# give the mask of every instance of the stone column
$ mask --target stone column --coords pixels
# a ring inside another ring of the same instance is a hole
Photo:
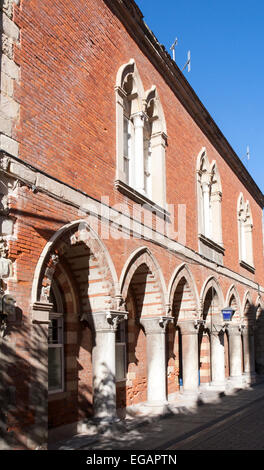
[[[145,193],[144,172],[144,138],[143,134],[144,128],[144,113],[138,113],[133,116],[134,130],[134,138],[135,160],[135,182],[136,188],[140,193]]]
[[[141,322],[145,330],[147,343],[147,406],[152,407],[153,412],[162,412],[167,404],[166,385],[166,365],[165,342],[165,338],[166,328],[169,321],[174,321],[173,317],[150,317],[146,318],[142,318]]]
[[[254,327],[251,325],[246,325],[243,329],[243,344],[244,366],[244,379],[247,384],[252,384],[256,382],[255,363],[255,357],[254,334]]]
[[[212,213],[212,231],[211,235],[213,239],[213,240],[217,241],[218,244],[222,244],[222,239],[221,214],[221,210],[222,194],[220,191],[216,191],[211,195]]]
[[[218,324],[213,324],[211,330],[211,375],[212,379],[211,386],[218,390],[225,390],[225,365],[224,342],[224,335],[223,326]]]
[[[241,387],[243,383],[242,368],[242,350],[241,333],[241,329],[239,325],[232,324],[228,326],[229,345],[229,350],[230,372],[230,382],[233,387]]]
[[[94,415],[95,419],[107,421],[112,421],[116,419],[116,391],[115,374],[116,370],[115,341],[116,332],[119,322],[127,319],[127,313],[111,310],[105,311],[95,312],[82,317],[82,320],[88,321],[95,336],[95,343],[92,354],[93,380],[93,397]]]
[[[198,391],[198,328],[193,321],[185,321],[177,324],[180,328],[181,333],[182,337],[182,357],[183,379],[183,389],[185,394],[192,395],[196,395]]]

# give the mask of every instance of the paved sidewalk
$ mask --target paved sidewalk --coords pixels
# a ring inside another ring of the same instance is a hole
[[[170,404],[169,408],[164,415],[156,417],[143,416],[119,422],[111,425],[97,426],[91,422],[89,426],[89,433],[75,435],[69,439],[55,443],[50,443],[47,449],[72,450],[148,450],[173,449],[187,449],[190,442],[196,439],[196,446],[198,438],[206,433],[207,438],[222,424],[227,426],[231,423],[246,410],[259,404],[264,408],[264,383],[234,391],[227,394],[210,391],[200,392],[198,398],[194,403],[181,395],[176,403]]]

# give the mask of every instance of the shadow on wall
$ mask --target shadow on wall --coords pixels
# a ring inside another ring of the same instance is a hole
[[[27,319],[19,308],[16,308],[16,317],[8,326],[5,337],[0,339],[0,446],[0,450],[36,448],[46,443],[47,437],[47,330],[40,325],[29,325]]]

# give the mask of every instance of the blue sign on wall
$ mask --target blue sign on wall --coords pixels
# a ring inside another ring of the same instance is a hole
[[[231,308],[223,309],[222,312],[224,322],[225,321],[231,321],[232,317],[234,313],[234,310]]]

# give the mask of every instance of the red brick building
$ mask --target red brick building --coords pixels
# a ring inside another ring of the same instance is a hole
[[[145,24],[141,13],[133,0],[78,0],[65,2],[2,0],[1,112],[0,195],[1,226],[0,255],[1,298],[8,293],[15,298],[16,308],[1,316],[1,425],[3,448],[35,448],[47,440],[47,428],[52,436],[61,430],[78,431],[90,417],[111,419],[133,409],[161,412],[171,401],[176,401],[181,385],[184,393],[196,394],[200,387],[241,387],[261,379],[264,369],[263,314],[264,276],[262,221],[263,195],[179,69]],[[232,322],[224,322],[221,311],[225,308],[233,309]]]

